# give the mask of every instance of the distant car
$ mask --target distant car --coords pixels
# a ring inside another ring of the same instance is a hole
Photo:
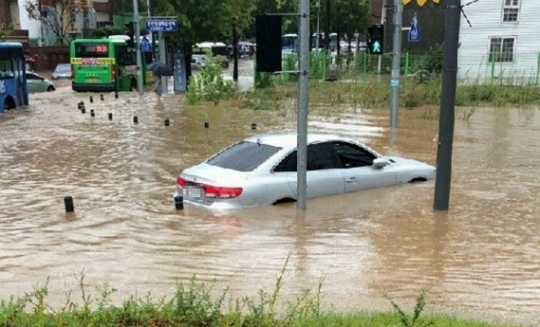
[[[55,80],[60,79],[71,79],[72,77],[71,66],[70,64],[60,63],[62,64],[58,64],[52,74],[51,78]]]
[[[269,205],[295,201],[297,197],[297,156],[296,152],[297,140],[297,132],[278,132],[256,135],[242,140],[224,149],[202,163],[183,170],[177,178],[174,196],[183,196],[184,203],[215,209],[236,209],[246,207]],[[361,190],[369,188],[389,186],[399,184],[432,180],[435,176],[435,167],[419,161],[391,156],[383,156],[359,142],[337,136],[313,133],[308,135],[307,176],[307,198],[312,198]]]
[[[198,70],[206,66],[207,65],[206,58],[203,56],[197,55],[193,55],[191,61],[191,69],[194,70]]]
[[[55,90],[56,89],[52,81],[49,80],[33,72],[26,72],[27,85],[29,94],[30,93],[45,92],[50,92]]]

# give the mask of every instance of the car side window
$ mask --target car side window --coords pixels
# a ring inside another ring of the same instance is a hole
[[[336,155],[332,144],[327,143],[308,144],[307,165],[307,170],[309,171],[341,168],[341,165],[337,156]],[[297,151],[295,150],[288,155],[275,167],[274,172],[297,172]]]
[[[373,153],[355,144],[344,142],[333,142],[334,147],[337,154],[344,168],[350,168],[367,166],[371,166],[373,164],[373,160],[377,157]]]
[[[27,72],[26,76],[27,80],[37,80],[38,78],[37,76],[33,74],[28,74]]]

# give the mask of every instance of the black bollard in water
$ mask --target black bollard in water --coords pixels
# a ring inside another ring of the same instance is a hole
[[[101,101],[104,101],[104,97],[102,93],[100,96]]]
[[[256,130],[257,126],[257,124],[256,123],[252,123],[251,125],[251,129],[254,130]]]
[[[93,96],[90,96],[89,99],[90,103],[93,103]]]
[[[209,122],[204,122],[204,128],[209,128]]]
[[[164,124],[165,126],[169,126],[170,125],[170,121],[168,118],[164,120]]]
[[[177,196],[174,198],[175,206],[176,210],[180,210],[184,209],[183,200],[183,196]]]
[[[78,102],[78,108],[80,111],[83,107],[80,102],[79,104]]]
[[[119,96],[118,92],[115,92],[115,99],[118,99],[119,97]]]
[[[92,108],[92,110],[90,110],[90,113],[91,117],[95,117],[95,112]]]
[[[133,121],[136,125],[138,122],[138,116],[134,116],[133,119]]]
[[[108,119],[111,120],[113,119],[113,114],[111,113],[108,114]]]
[[[86,113],[86,111],[84,107],[81,108],[81,113],[84,114]]]
[[[65,209],[66,213],[69,213],[74,212],[74,207],[73,198],[70,196],[65,196],[64,199]]]

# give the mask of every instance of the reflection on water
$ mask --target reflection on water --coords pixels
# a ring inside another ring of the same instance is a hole
[[[116,300],[134,293],[170,294],[176,279],[186,280],[195,275],[202,281],[217,281],[216,290],[229,286],[236,295],[255,295],[261,287],[270,289],[289,254],[291,259],[285,270],[283,295],[286,300],[306,287],[315,290],[322,277],[324,301],[342,311],[358,309],[389,309],[386,293],[408,308],[421,289],[427,289],[431,310],[482,318],[529,322],[539,318],[540,292],[540,237],[537,232],[540,180],[536,141],[540,138],[540,121],[537,110],[477,109],[469,121],[456,120],[452,193],[449,213],[432,211],[433,183],[415,184],[311,200],[305,215],[298,215],[294,205],[259,208],[218,214],[191,207],[175,212],[171,197],[175,177],[183,167],[195,164],[227,144],[253,133],[249,124],[257,122],[260,131],[295,126],[274,114],[211,105],[206,109],[185,109],[180,96],[168,95],[159,101],[152,94],[140,99],[134,94],[121,94],[120,100],[107,93],[103,102],[94,94],[94,103],[88,102],[88,94],[75,94],[65,87],[55,92],[31,97],[32,108],[5,113],[0,119],[0,266],[1,298],[27,291],[50,276],[51,301],[61,301],[69,289],[76,289],[76,277],[84,270],[89,289],[108,283],[119,290]],[[378,151],[406,156],[435,163],[437,121],[422,118],[421,109],[400,111],[400,123],[393,146],[389,146],[387,110],[314,112],[309,126],[360,139]],[[63,196],[74,196],[76,213],[68,216],[63,211]],[[76,103],[85,100],[87,114],[79,113]],[[96,117],[89,117],[89,109],[95,110]],[[172,126],[163,125],[167,117]],[[132,123],[136,114],[139,124]]]

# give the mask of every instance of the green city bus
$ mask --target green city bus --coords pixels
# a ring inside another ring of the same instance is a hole
[[[135,49],[129,47],[125,40],[109,38],[101,38],[99,39],[77,39],[72,41],[70,45],[70,60],[72,68],[72,89],[75,91],[103,92],[112,91],[129,91],[137,87],[136,78],[137,71],[136,60],[136,53]]]

